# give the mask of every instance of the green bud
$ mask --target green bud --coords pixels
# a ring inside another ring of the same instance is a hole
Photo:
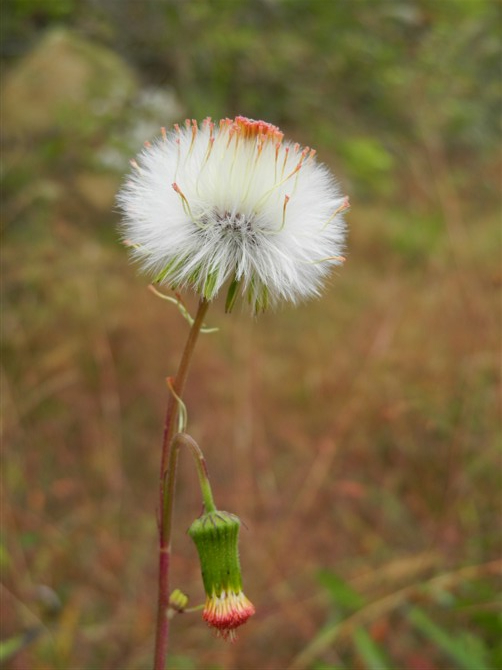
[[[218,634],[224,638],[235,639],[234,629],[246,622],[254,612],[254,607],[242,591],[242,581],[238,549],[240,521],[235,515],[221,511],[213,511],[198,518],[191,526],[188,531],[197,548],[206,595],[206,602],[203,617],[206,622],[218,630]]]
[[[192,524],[188,531],[196,546],[200,559],[202,576],[206,593],[220,595],[222,591],[230,588],[236,592],[241,590],[242,584],[238,551],[238,540],[240,525],[240,521],[238,517],[227,512],[215,511],[201,516]]]

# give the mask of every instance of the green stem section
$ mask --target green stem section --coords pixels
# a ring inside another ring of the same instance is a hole
[[[202,451],[194,439],[189,435],[185,433],[178,433],[173,437],[171,448],[172,451],[178,451],[181,446],[187,446],[191,450],[195,463],[198,475],[205,512],[208,513],[216,511],[216,509],[209,480],[207,465]],[[169,514],[169,508],[170,500],[166,494],[164,497],[164,514]],[[165,490],[167,493],[167,486]]]
[[[188,336],[175,379],[172,386],[173,392],[169,396],[166,413],[163,437],[160,474],[159,509],[159,568],[157,622],[154,660],[154,670],[165,670],[169,633],[169,621],[167,614],[169,603],[169,579],[171,548],[172,520],[174,504],[174,495],[178,455],[179,450],[172,444],[178,409],[178,401],[175,396],[182,398],[190,363],[196,342],[204,320],[209,304],[208,300],[202,299],[199,303],[198,310]]]

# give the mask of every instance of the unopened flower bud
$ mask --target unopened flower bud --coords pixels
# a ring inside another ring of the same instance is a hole
[[[225,639],[235,640],[235,629],[246,622],[248,618],[254,614],[255,608],[243,593],[238,548],[238,539],[240,524],[238,517],[227,512],[213,511],[198,518],[191,526],[188,532],[196,545],[201,565],[202,577],[206,594],[206,600],[203,617],[206,622],[217,630],[217,634]]]
[[[186,608],[188,604],[188,598],[180,589],[175,589],[171,594],[169,598],[169,607],[173,610],[177,612],[183,612]]]

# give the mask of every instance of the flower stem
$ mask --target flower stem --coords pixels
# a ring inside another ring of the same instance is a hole
[[[172,518],[173,513],[177,463],[179,450],[171,444],[178,411],[178,401],[175,397],[182,398],[183,392],[193,351],[209,305],[208,300],[200,299],[198,310],[189,333],[173,385],[173,390],[168,399],[163,437],[160,474],[159,533],[159,567],[157,620],[154,663],[154,670],[165,670],[166,663],[169,632],[169,620],[167,616],[169,601],[169,575],[171,551]]]
[[[209,480],[208,468],[202,451],[194,439],[189,435],[185,433],[177,433],[172,440],[171,451],[179,450],[180,446],[186,446],[190,448],[196,465],[205,513],[215,512],[216,509]],[[169,504],[166,494],[164,500],[164,505]]]

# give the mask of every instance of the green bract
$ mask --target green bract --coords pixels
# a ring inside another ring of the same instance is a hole
[[[231,591],[238,594],[242,589],[242,582],[238,548],[240,521],[238,517],[230,513],[222,511],[215,511],[203,515],[193,522],[188,531],[196,546],[200,559],[202,578],[207,596],[220,596],[222,592]]]

